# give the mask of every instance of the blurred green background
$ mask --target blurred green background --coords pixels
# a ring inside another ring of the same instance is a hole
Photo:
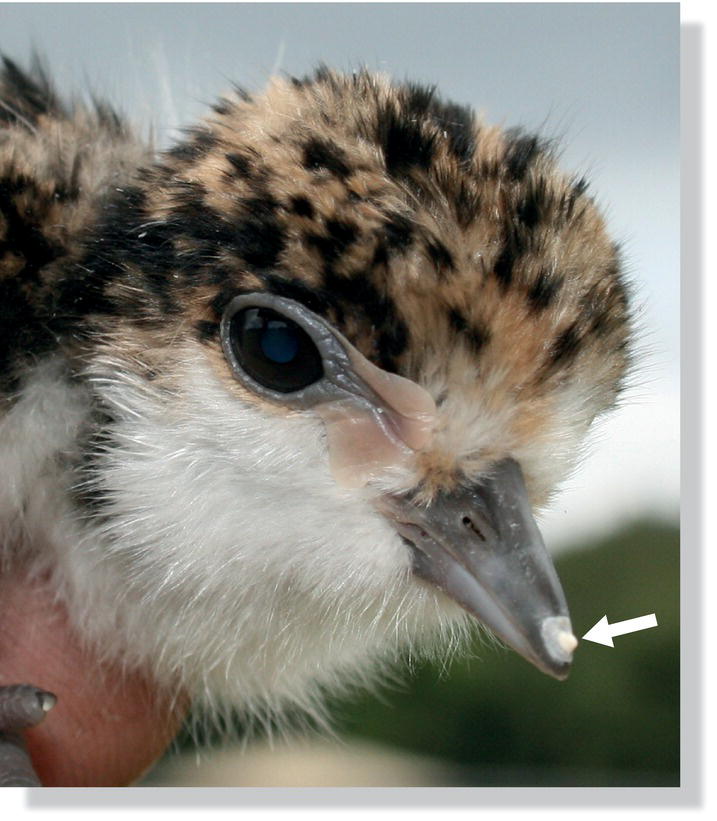
[[[409,775],[397,769],[397,787],[402,779],[454,786],[679,786],[679,531],[676,525],[646,521],[633,524],[608,538],[561,553],[555,562],[569,601],[576,635],[581,636],[606,613],[611,623],[655,612],[659,627],[615,638],[615,649],[582,641],[569,680],[560,683],[538,672],[512,652],[477,641],[469,658],[461,657],[446,667],[428,663],[416,666],[400,684],[381,687],[377,693],[332,702],[331,711],[337,733],[347,747],[370,751],[386,749],[409,754],[409,761],[426,761],[425,775]],[[153,772],[147,784],[180,783],[183,776],[171,773],[173,754]],[[293,764],[274,751],[265,755],[277,786]],[[251,745],[224,772],[241,774],[252,757]],[[294,757],[311,758],[312,749],[298,746]],[[179,745],[186,753],[192,744],[186,735]],[[365,785],[372,777],[362,774],[360,784]],[[350,770],[342,783],[352,784]],[[313,765],[320,775],[322,764]]]

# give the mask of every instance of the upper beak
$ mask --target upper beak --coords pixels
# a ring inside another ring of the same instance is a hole
[[[382,509],[399,533],[413,547],[414,573],[437,587],[476,617],[516,651],[542,671],[559,679],[567,678],[577,640],[573,635],[565,597],[554,567],[533,517],[520,467],[515,460],[507,458],[495,465],[489,477],[479,484],[439,495],[428,507],[420,507],[405,496],[383,497]]]

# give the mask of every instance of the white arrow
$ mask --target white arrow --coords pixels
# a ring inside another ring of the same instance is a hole
[[[610,625],[605,614],[582,638],[586,640],[605,645],[614,648],[613,637],[657,626],[657,622],[655,613],[619,622]]]

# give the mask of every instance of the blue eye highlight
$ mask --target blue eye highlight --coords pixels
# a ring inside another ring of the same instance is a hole
[[[269,321],[261,334],[261,349],[267,358],[273,362],[283,364],[291,362],[298,353],[300,344],[296,326],[291,327],[284,321]]]

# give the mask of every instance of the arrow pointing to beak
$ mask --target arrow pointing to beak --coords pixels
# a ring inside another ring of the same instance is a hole
[[[658,626],[655,613],[631,619],[609,624],[606,615],[601,618],[582,638],[589,641],[602,644],[610,647],[614,647],[613,640],[614,636],[622,635],[649,628]]]

